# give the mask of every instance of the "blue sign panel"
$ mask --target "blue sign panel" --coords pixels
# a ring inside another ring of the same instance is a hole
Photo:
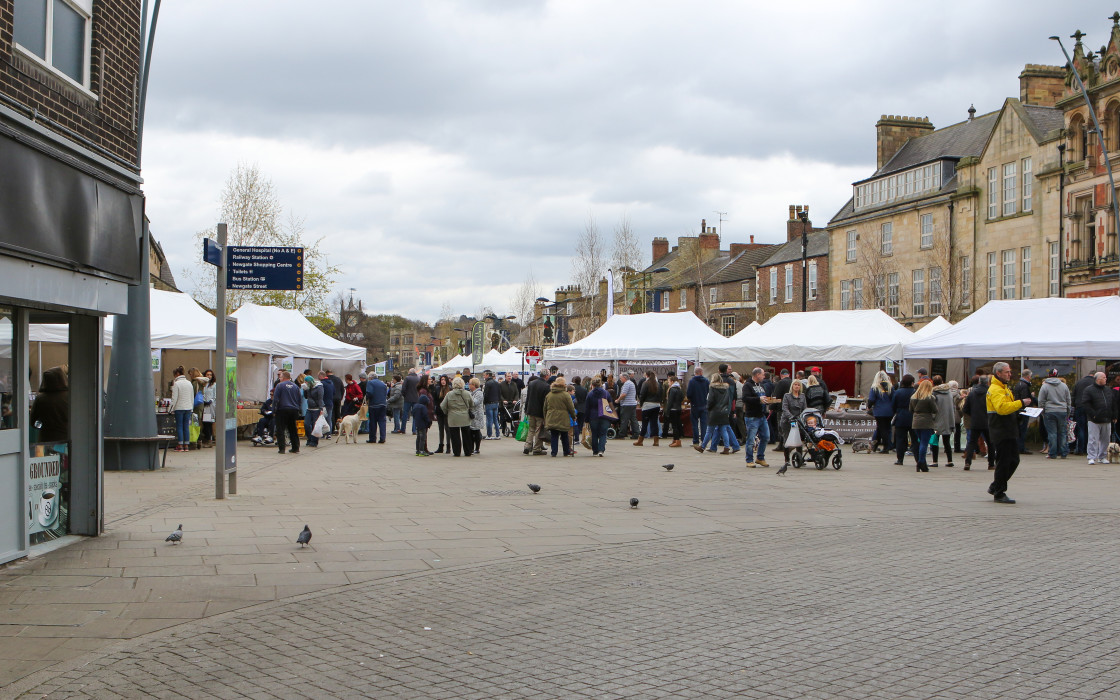
[[[204,261],[218,267],[222,267],[221,252],[221,247],[212,239],[206,238],[203,242],[203,257]]]
[[[279,247],[227,246],[227,288],[235,290],[294,290],[299,291],[303,289],[303,271],[304,249],[300,247]]]

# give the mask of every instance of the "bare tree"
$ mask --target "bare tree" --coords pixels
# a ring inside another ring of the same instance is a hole
[[[453,312],[453,308],[450,300],[444,300],[441,306],[439,321],[446,321],[454,319]]]
[[[543,294],[540,286],[535,279],[531,267],[527,273],[525,279],[509,300],[509,305],[512,315],[516,316],[518,325],[524,328],[528,326],[534,318],[535,306],[535,300]]]
[[[599,281],[604,274],[607,267],[604,241],[593,218],[589,215],[587,220],[575,243],[575,253],[572,258],[572,268],[573,280],[580,289],[581,293],[586,296],[597,294]]]
[[[272,182],[254,165],[239,163],[229,177],[219,199],[219,219],[227,224],[227,246],[272,246],[304,248],[303,271],[303,291],[258,291],[230,290],[227,294],[227,313],[249,302],[298,310],[322,328],[330,326],[331,309],[328,304],[328,297],[339,269],[329,264],[322,246],[322,237],[310,242],[305,240],[305,219],[290,213],[286,221],[281,220],[283,208]],[[215,307],[215,267],[201,264],[188,268],[185,276],[193,286],[192,297],[209,308]],[[204,238],[216,236],[213,228],[196,233],[196,240],[200,245]]]
[[[632,227],[628,216],[623,214],[615,226],[612,244],[611,263],[611,268],[617,271],[624,267],[636,270],[643,269],[643,258],[638,238]]]
[[[864,232],[857,244],[857,255],[856,270],[862,285],[862,308],[889,310],[889,301],[888,276],[895,271],[888,257],[883,254],[881,240]],[[857,308],[852,299],[852,308]]]

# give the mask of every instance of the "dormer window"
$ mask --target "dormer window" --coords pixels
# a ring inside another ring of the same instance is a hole
[[[942,187],[942,162],[936,162],[905,171],[881,177],[871,181],[854,185],[854,195],[855,207],[857,211],[935,192]]]

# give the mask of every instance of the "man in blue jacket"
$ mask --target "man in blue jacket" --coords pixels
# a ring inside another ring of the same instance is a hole
[[[319,382],[322,386],[323,390],[323,407],[322,412],[328,425],[328,433],[333,432],[336,418],[333,410],[335,394],[335,389],[334,385],[326,371],[319,371],[318,376]],[[330,434],[324,434],[323,438],[329,438]]]
[[[273,390],[273,402],[276,425],[276,436],[280,455],[286,452],[285,434],[290,437],[291,445],[291,451],[294,455],[299,452],[300,446],[296,422],[301,410],[302,400],[300,390],[292,380],[290,372],[286,371],[280,371],[280,381]]]
[[[697,367],[694,372],[694,377],[688,382],[686,395],[691,407],[691,417],[692,441],[693,445],[698,445],[707,427],[707,402],[710,382],[703,374],[703,368]]]
[[[388,388],[382,380],[374,374],[367,379],[365,394],[369,418],[369,430],[367,442],[372,443],[376,442],[384,443],[386,439],[387,415]],[[376,437],[380,428],[380,439]]]

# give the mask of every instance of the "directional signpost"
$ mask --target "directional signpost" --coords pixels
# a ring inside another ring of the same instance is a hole
[[[302,291],[304,278],[304,248],[297,247],[226,246],[227,225],[220,222],[217,226],[217,241],[206,239],[203,246],[203,260],[217,267],[217,350],[226,352],[225,371],[218,372],[215,415],[224,417],[226,430],[217,430],[217,449],[215,455],[216,499],[225,499],[225,475],[229,474],[229,494],[236,494],[236,405],[237,400],[236,377],[236,322],[226,318],[226,289],[257,291]]]
[[[298,247],[228,246],[228,263],[226,281],[228,289],[247,290],[292,290],[301,291],[303,287],[303,272],[304,248]]]

